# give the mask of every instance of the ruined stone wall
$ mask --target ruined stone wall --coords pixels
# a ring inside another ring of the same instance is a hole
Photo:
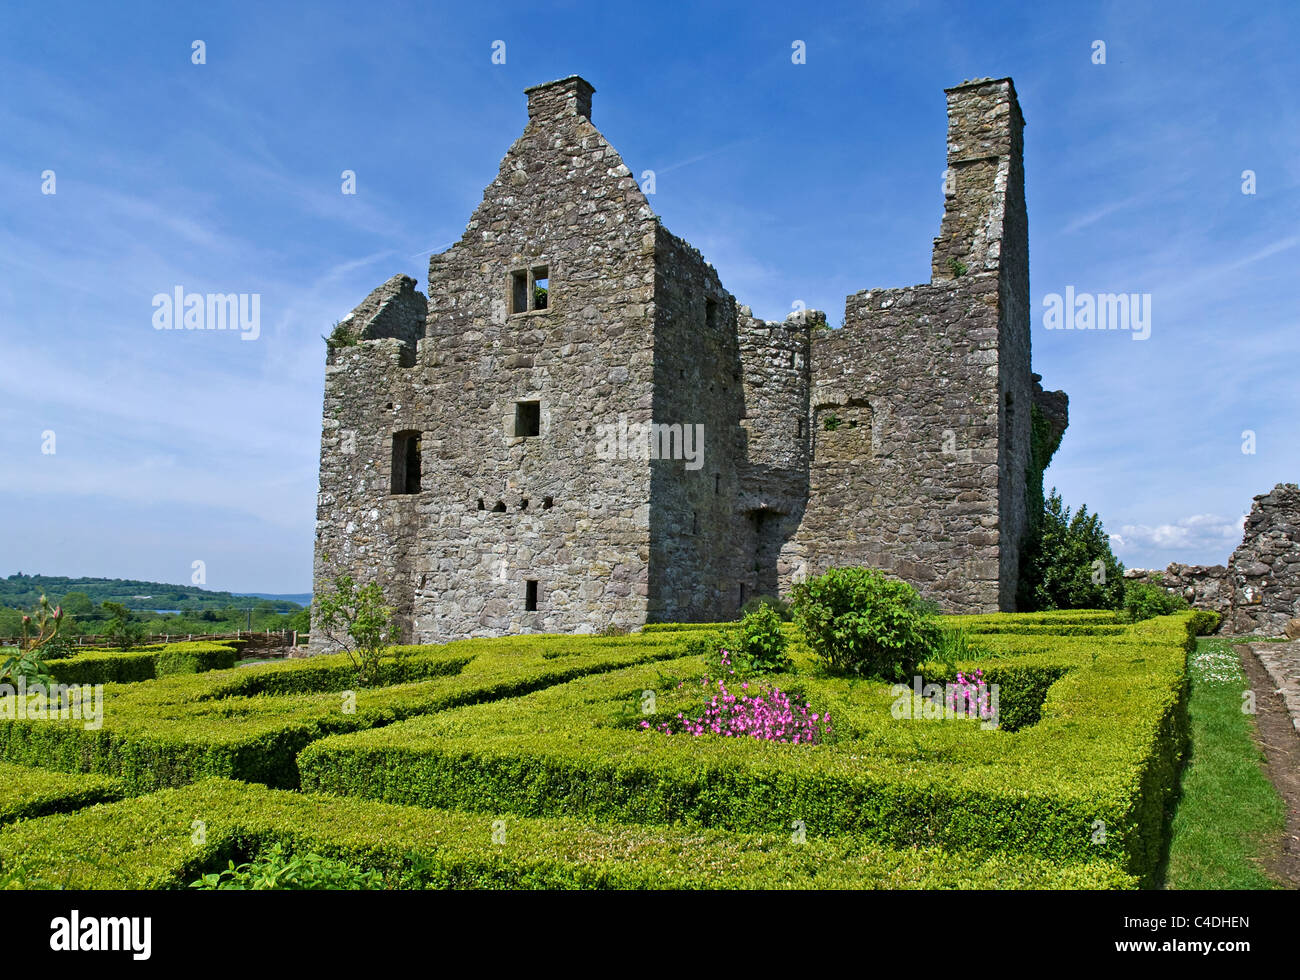
[[[812,339],[811,439],[810,495],[797,536],[787,549],[787,562],[814,575],[834,566],[853,564],[882,568],[916,585],[924,595],[952,611],[992,610],[999,604],[998,506],[998,441],[999,423],[997,278],[992,276],[969,276],[956,280],[904,289],[869,291],[849,297],[842,329],[815,332]]]
[[[1227,587],[1228,571],[1224,565],[1205,566],[1171,563],[1164,569],[1124,569],[1124,580],[1158,585],[1179,596],[1196,608],[1217,612],[1226,619],[1231,613],[1231,593]]]
[[[695,249],[660,227],[656,239],[653,420],[662,425],[703,426],[703,452],[698,469],[690,469],[684,459],[662,458],[651,462],[650,595],[648,614],[651,621],[712,621],[733,616],[738,608],[738,573],[740,557],[736,548],[739,428],[743,397],[736,329],[737,308],[733,297],[724,290],[715,271]]]
[[[1234,552],[1229,562],[1227,587],[1230,591],[1232,607],[1228,628],[1234,633],[1280,636],[1285,633],[1288,620],[1300,617],[1300,487],[1295,484],[1277,484],[1270,493],[1256,496],[1245,524],[1243,542]]]
[[[843,329],[814,335],[812,350],[811,424],[813,445],[808,505],[795,540],[786,550],[789,562],[813,573],[847,563],[877,566],[911,582],[948,611],[968,612],[1015,608],[1020,542],[1027,529],[1026,476],[1030,461],[1033,385],[1030,367],[1027,224],[1021,158],[1023,121],[1010,80],[980,80],[948,90],[949,136],[944,218],[932,254],[932,283],[903,289],[870,290],[848,297]]]
[[[374,365],[382,340],[344,350],[346,367],[327,376],[317,548],[365,581],[378,576],[406,612],[410,639],[418,641],[538,630],[573,631],[644,622],[648,591],[650,469],[646,460],[597,458],[599,424],[648,417],[652,403],[655,219],[623,161],[589,122],[591,86],[576,77],[529,90],[529,124],[507,154],[459,243],[430,260],[427,326],[412,367],[403,367],[400,353]],[[410,428],[421,433],[421,490],[415,495],[391,495],[387,481],[392,433]],[[511,274],[546,269],[549,287],[547,308],[517,310]],[[350,427],[366,431],[359,460],[340,453],[328,433]],[[539,402],[539,435],[516,434],[515,415],[518,401]],[[537,580],[537,611],[525,610],[526,581]]]
[[[742,442],[741,489],[736,507],[742,519],[740,540],[747,562],[741,573],[748,595],[772,596],[787,591],[793,577],[805,570],[790,547],[802,521],[809,493],[809,465],[812,437],[810,413],[811,335],[825,330],[825,315],[815,309],[789,315],[783,323],[754,318],[747,307],[741,308],[739,334],[744,383],[744,413],[740,421]]]

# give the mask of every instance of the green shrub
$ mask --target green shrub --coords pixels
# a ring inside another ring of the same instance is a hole
[[[931,656],[940,662],[951,665],[961,661],[971,660],[989,656],[990,647],[972,638],[978,633],[959,628],[940,627],[935,644],[931,651]]]
[[[1168,591],[1160,583],[1160,577],[1156,576],[1156,582],[1146,583],[1132,580],[1126,583],[1124,594],[1124,611],[1130,622],[1138,622],[1159,616],[1168,615],[1188,609],[1188,604],[1182,597]]]
[[[376,870],[367,871],[344,861],[324,857],[312,852],[301,855],[286,854],[282,843],[277,841],[257,854],[251,861],[237,866],[232,859],[225,870],[206,874],[191,884],[191,888],[202,890],[352,890],[379,889],[383,887],[383,875]]]
[[[760,674],[785,669],[789,663],[786,653],[788,640],[782,628],[782,621],[776,609],[772,605],[761,604],[752,611],[746,614],[738,627],[732,634],[732,662],[739,673]]]
[[[765,606],[772,608],[782,622],[792,622],[792,612],[790,603],[775,596],[754,596],[747,600],[741,608],[742,617]]]
[[[145,626],[133,618],[133,613],[122,604],[105,601],[100,607],[112,617],[103,635],[109,644],[125,651],[140,645],[145,637]]]
[[[644,625],[639,632],[645,634],[672,632],[703,631],[723,631],[732,627],[735,623],[723,622],[707,622],[705,623],[652,623]]]
[[[1085,505],[1072,515],[1054,488],[1045,501],[1042,513],[1022,548],[1018,605],[1027,610],[1085,609],[1119,609],[1123,602],[1124,591],[1123,568],[1112,552],[1108,536],[1098,515],[1089,513]]]
[[[935,617],[921,606],[922,599],[910,584],[887,578],[881,571],[864,568],[833,569],[794,587],[794,619],[810,646],[830,673],[900,680],[909,679],[939,641],[939,628]]]
[[[387,605],[382,586],[377,580],[359,587],[351,575],[345,573],[335,577],[329,585],[319,582],[314,599],[314,627],[332,643],[343,650],[355,667],[358,684],[364,686],[376,683],[380,660],[386,647],[397,639],[399,631],[396,623],[394,609]],[[324,555],[323,559],[327,564],[330,556]]]

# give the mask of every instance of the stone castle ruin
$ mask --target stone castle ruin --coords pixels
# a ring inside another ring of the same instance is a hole
[[[777,323],[757,319],[728,292],[700,253],[661,225],[627,166],[591,123],[592,85],[574,76],[528,89],[528,120],[457,244],[430,259],[427,295],[401,274],[380,285],[337,327],[327,356],[315,565],[317,582],[341,571],[383,582],[410,642],[533,631],[584,632],[656,621],[710,621],[734,617],[748,597],[782,593],[802,577],[838,565],[875,565],[909,581],[949,612],[1014,610],[1020,552],[1047,461],[1067,423],[1067,397],[1042,390],[1031,371],[1027,219],[1022,170],[1022,117],[1011,79],[971,81],[947,90],[948,152],[944,211],[928,284],[849,295],[842,329],[827,329],[824,313],[806,310]]]

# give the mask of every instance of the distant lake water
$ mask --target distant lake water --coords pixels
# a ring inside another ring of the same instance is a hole
[[[296,603],[302,606],[306,606],[310,605],[312,598],[312,593],[294,594],[245,593],[234,593],[238,596],[272,600],[285,600]]]

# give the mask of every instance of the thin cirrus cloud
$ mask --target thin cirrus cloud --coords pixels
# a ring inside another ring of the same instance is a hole
[[[1245,516],[1230,520],[1214,514],[1197,514],[1171,523],[1154,526],[1136,525],[1124,525],[1117,534],[1110,535],[1113,548],[1122,561],[1129,554],[1141,553],[1143,549],[1159,550],[1177,554],[1188,554],[1218,564],[1225,564],[1228,557],[1242,539]]]

